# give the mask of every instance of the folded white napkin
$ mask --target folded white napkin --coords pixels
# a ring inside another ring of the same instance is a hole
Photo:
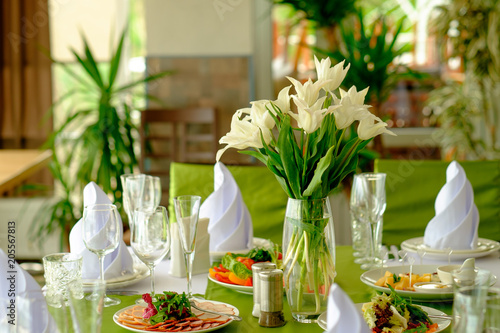
[[[55,322],[50,314],[41,289],[38,283],[34,280],[32,276],[6,255],[7,254],[0,248],[0,272],[2,272],[2,277],[0,280],[0,289],[2,293],[0,297],[0,332],[15,332],[22,327],[27,328],[26,332],[31,332],[35,333],[42,332],[57,332],[57,327]],[[15,307],[13,312],[9,307],[12,303]],[[19,322],[21,317],[23,322]],[[30,317],[30,322],[26,319]]]
[[[327,333],[370,333],[371,331],[365,321],[360,311],[345,292],[341,288],[338,284],[333,284],[330,290],[327,309]]]
[[[203,203],[200,208],[200,217],[208,217],[210,220],[208,231],[210,235],[210,251],[230,251],[251,249],[253,244],[253,228],[250,214],[244,202],[239,188],[230,171],[221,162],[217,162],[214,167],[214,191]]]
[[[112,252],[104,257],[104,275],[105,279],[110,279],[133,274],[133,259],[123,240],[123,226],[121,223],[120,236],[120,242],[118,247]],[[95,279],[100,277],[100,269],[97,255],[86,249],[82,236],[82,225],[83,221],[81,218],[70,231],[70,247],[71,253],[76,253],[83,256],[82,275],[82,279]],[[111,204],[111,201],[98,185],[91,181],[84,189],[84,206],[95,204]]]
[[[193,274],[208,273],[210,266],[209,246],[210,238],[208,232],[209,218],[200,218],[198,221],[195,246],[195,256],[193,262]],[[171,223],[171,252],[170,275],[177,277],[186,277],[184,252],[182,246],[179,235],[178,224],[176,223]]]
[[[477,247],[479,219],[479,213],[474,201],[474,195],[472,187],[461,165],[455,161],[451,162],[446,171],[446,183],[441,189],[436,198],[435,205],[435,210],[436,214],[427,225],[424,236],[424,244],[432,248],[439,249],[444,249],[448,248],[460,250],[467,249],[473,249]]]

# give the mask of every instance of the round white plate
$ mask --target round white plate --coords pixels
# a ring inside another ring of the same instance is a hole
[[[118,318],[121,313],[122,312],[127,310],[137,305],[131,305],[127,307],[120,310],[115,313],[113,317],[113,321],[119,326],[130,331],[143,333],[144,332],[156,332],[154,331],[150,331],[144,330],[128,327],[118,322]],[[224,327],[228,325],[235,320],[229,318],[229,320],[225,323],[221,325],[215,327],[202,330],[198,330],[197,332],[208,332],[217,330]],[[235,315],[239,315],[239,310],[234,306],[226,303],[215,301],[205,301],[202,303],[207,302],[215,304],[222,304],[227,306],[233,309]]]
[[[208,274],[208,279],[214,282],[215,283],[225,287],[236,291],[241,293],[248,294],[253,294],[253,286],[243,286],[234,284],[230,284],[222,282],[219,281],[213,278],[209,275]]]
[[[438,329],[434,332],[440,332],[447,328],[451,323],[451,320],[445,319],[443,319],[431,318],[432,322],[438,324]],[[414,304],[414,305],[419,307],[429,315],[444,315],[446,316],[447,314],[443,312],[433,308]],[[360,312],[364,303],[355,303],[356,306]]]
[[[389,271],[398,275],[401,273],[409,273],[409,268],[408,264],[403,266],[394,266],[374,269],[363,273],[360,278],[362,282],[378,291],[390,294],[391,292],[390,288],[374,285],[385,273],[385,271]],[[453,301],[453,291],[445,290],[441,292],[437,292],[434,290],[427,292],[420,291],[418,292],[414,291],[394,290],[397,294],[405,298],[410,298],[415,301],[428,302],[444,302]],[[412,265],[412,273],[421,275],[425,273],[433,273],[437,272],[437,267],[440,265]],[[492,285],[496,283],[496,276],[492,275]]]
[[[113,289],[125,287],[140,281],[146,278],[150,275],[150,271],[148,267],[133,253],[131,248],[128,249],[131,253],[133,261],[133,272],[129,274],[125,274],[120,276],[109,279],[106,279],[106,289]]]
[[[463,260],[469,258],[476,258],[486,256],[500,249],[500,243],[496,241],[480,238],[478,240],[478,245],[476,249],[464,250],[453,250],[449,256],[449,250],[435,249],[431,248],[424,244],[423,237],[417,237],[406,240],[401,243],[401,248],[409,252],[416,253],[423,251],[425,252],[424,258],[442,260],[448,260],[448,256],[452,260]]]
[[[249,249],[239,249],[241,250],[221,251],[210,251],[210,258],[212,262],[220,261],[220,260],[225,254],[229,252],[237,254],[245,254],[249,252]],[[270,240],[261,238],[254,237],[253,240],[253,247],[263,247],[268,248],[273,246],[273,244]]]

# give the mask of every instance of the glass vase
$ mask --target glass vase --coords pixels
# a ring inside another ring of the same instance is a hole
[[[294,199],[288,198],[284,224],[283,239],[283,250],[284,284],[288,303],[294,319],[303,323],[316,322],[320,314],[326,311],[329,289],[333,283],[336,275],[335,260],[335,246],[334,227],[329,199],[325,198],[319,199]]]

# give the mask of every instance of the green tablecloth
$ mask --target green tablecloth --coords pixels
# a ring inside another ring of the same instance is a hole
[[[220,330],[221,333],[228,332],[261,332],[272,331],[273,333],[290,332],[301,332],[307,330],[307,332],[322,332],[322,329],[316,324],[303,324],[293,321],[286,301],[284,298],[284,310],[285,318],[287,322],[285,326],[278,328],[263,328],[258,325],[258,319],[251,315],[253,304],[253,300],[252,295],[248,295],[237,292],[218,285],[208,280],[208,282],[205,298],[207,299],[225,302],[233,305],[238,308],[243,319],[243,322],[235,322]],[[374,295],[374,291],[360,281],[360,277],[363,272],[358,265],[353,262],[352,249],[350,246],[337,246],[336,250],[337,276],[335,281],[351,298],[355,303],[366,302]],[[124,333],[128,331],[116,325],[112,319],[114,313],[124,307],[134,304],[138,296],[123,296],[121,305],[105,308],[103,316],[103,325],[102,332],[109,333]],[[446,313],[451,314],[451,303],[418,303],[438,309]],[[443,332],[450,332],[449,328]]]

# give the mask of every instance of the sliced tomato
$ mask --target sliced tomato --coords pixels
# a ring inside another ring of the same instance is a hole
[[[233,284],[228,278],[221,275],[221,273],[216,273],[215,276],[216,280],[217,280],[224,283]]]

